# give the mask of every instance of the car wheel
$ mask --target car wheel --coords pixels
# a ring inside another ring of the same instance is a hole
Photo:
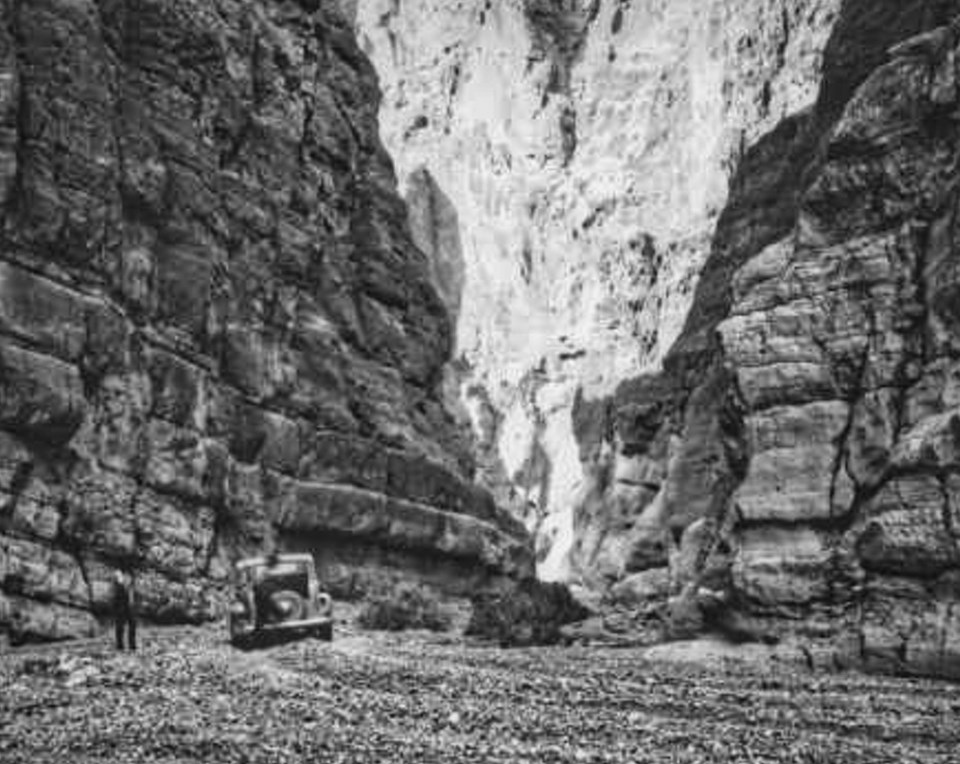
[[[236,634],[238,635],[231,635],[230,642],[233,647],[240,650],[245,650],[249,649],[251,645],[251,641],[249,635]]]

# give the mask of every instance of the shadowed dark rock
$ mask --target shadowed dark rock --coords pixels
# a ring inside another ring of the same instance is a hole
[[[439,386],[452,343],[449,316],[430,279],[430,262],[413,243],[389,159],[377,138],[377,79],[335,4],[174,0],[39,0],[0,3],[0,212],[0,625],[18,638],[58,638],[91,632],[106,601],[112,567],[137,569],[140,614],[162,621],[201,620],[221,613],[225,569],[232,558],[304,536],[322,547],[327,535],[408,554],[398,562],[401,576],[417,555],[479,571],[474,582],[532,575],[532,553],[526,535],[470,479],[472,462],[452,417],[442,406]]]

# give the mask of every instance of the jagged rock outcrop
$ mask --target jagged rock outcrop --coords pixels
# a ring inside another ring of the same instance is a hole
[[[334,2],[239,2],[235,0],[4,0],[0,5],[0,421],[0,630],[18,638],[71,636],[93,631],[114,566],[137,567],[142,612],[159,620],[203,619],[218,613],[218,590],[232,555],[276,545],[315,550],[326,575],[353,586],[371,564],[418,571],[465,593],[498,576],[527,577],[533,568],[525,532],[498,509],[488,493],[470,484],[471,458],[441,400],[442,369],[452,347],[448,313],[428,277],[430,264],[412,240],[391,165],[377,134],[378,91],[375,74]]]
[[[439,189],[457,213],[460,242],[439,248],[441,262],[463,261],[463,291],[458,304],[455,380],[478,441],[481,475],[538,535],[541,575],[557,579],[569,576],[568,555],[574,542],[574,509],[582,503],[590,482],[570,420],[579,389],[590,400],[612,393],[621,381],[656,367],[682,328],[731,179],[746,148],[785,117],[814,103],[823,52],[840,0],[679,0],[648,2],[609,0],[540,1],[352,0],[344,5],[354,16],[360,41],[378,69],[385,96],[381,115],[384,139],[403,179],[427,173],[433,184],[411,183],[407,198],[415,209]]]
[[[723,214],[683,333],[666,358],[664,373],[625,382],[612,399],[584,403],[578,415],[595,478],[591,499],[578,515],[578,564],[596,579],[668,572],[668,584],[648,597],[667,599],[679,633],[715,625],[746,638],[802,637],[813,661],[829,660],[886,670],[960,677],[960,536],[957,513],[959,411],[956,400],[958,259],[953,227],[957,204],[957,54],[960,4],[846,1],[825,55],[824,80],[815,109],[788,118],[746,153]],[[620,512],[619,493],[642,473],[647,494]]]

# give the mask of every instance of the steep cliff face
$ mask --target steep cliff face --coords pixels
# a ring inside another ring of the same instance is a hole
[[[338,9],[331,2],[238,2],[234,0],[4,0],[0,5],[0,450],[0,631],[19,637],[88,634],[106,597],[112,567],[137,567],[142,611],[157,619],[201,619],[215,614],[227,562],[237,554],[275,546],[313,549],[333,582],[355,586],[364,567],[417,568],[462,591],[498,576],[529,576],[533,564],[524,533],[498,510],[489,494],[470,485],[471,459],[441,401],[442,368],[452,348],[448,313],[429,280],[430,264],[412,241],[391,164],[377,136],[378,93],[375,74]]]
[[[620,381],[657,366],[681,330],[732,177],[745,149],[785,117],[814,103],[823,52],[840,0],[758,0],[748,3],[607,0],[468,2],[360,0],[349,3],[361,42],[377,68],[385,95],[381,116],[384,140],[403,179],[428,175],[456,211],[461,233],[456,247],[440,247],[441,261],[464,264],[456,336],[456,380],[479,443],[481,472],[538,534],[542,576],[567,577],[574,536],[574,509],[582,503],[590,481],[570,419],[579,391],[589,399],[612,393]],[[412,206],[427,192],[415,181],[407,191]]]
[[[953,238],[956,175],[956,31],[947,26],[960,11],[957,2],[577,2],[432,3],[359,1],[351,4],[360,35],[383,80],[385,140],[404,176],[428,175],[460,219],[458,246],[435,249],[441,262],[463,262],[455,368],[480,445],[484,477],[514,499],[538,536],[541,573],[581,581],[636,613],[662,602],[673,634],[714,627],[753,637],[803,636],[814,661],[820,654],[879,668],[943,674],[960,673],[960,548],[958,544],[957,256]]]
[[[582,569],[616,583],[611,594],[622,602],[668,599],[673,630],[684,633],[712,624],[743,635],[770,638],[801,636],[812,655],[887,670],[960,676],[960,591],[960,536],[957,532],[956,320],[957,258],[952,229],[956,204],[956,27],[945,26],[916,38],[910,36],[949,21],[960,11],[958,4],[850,2],[845,2],[826,53],[823,86],[813,111],[788,118],[747,152],[732,188],[684,330],[666,358],[664,373],[625,382],[613,398],[583,406],[578,417],[595,451],[613,454],[594,461],[594,490],[578,517],[578,552]],[[645,501],[615,512],[623,463],[655,476]],[[598,412],[607,429],[586,429]]]
[[[734,496],[738,549],[733,568],[734,591],[754,613],[839,611],[855,623],[860,657],[870,663],[924,672],[960,674],[960,526],[957,521],[960,420],[956,390],[958,363],[958,250],[954,225],[957,207],[957,26],[942,28],[899,45],[853,96],[826,143],[822,165],[803,194],[797,223],[786,239],[771,245],[743,267],[734,278],[732,315],[719,326],[725,354],[736,367],[751,455],[747,477]]]

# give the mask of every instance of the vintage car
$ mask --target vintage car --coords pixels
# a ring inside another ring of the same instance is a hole
[[[281,636],[311,636],[328,641],[333,637],[333,610],[331,597],[320,590],[313,557],[308,554],[278,554],[273,556],[248,558],[235,563],[234,591],[235,595],[228,614],[228,624],[231,643],[239,647],[247,647]]]

